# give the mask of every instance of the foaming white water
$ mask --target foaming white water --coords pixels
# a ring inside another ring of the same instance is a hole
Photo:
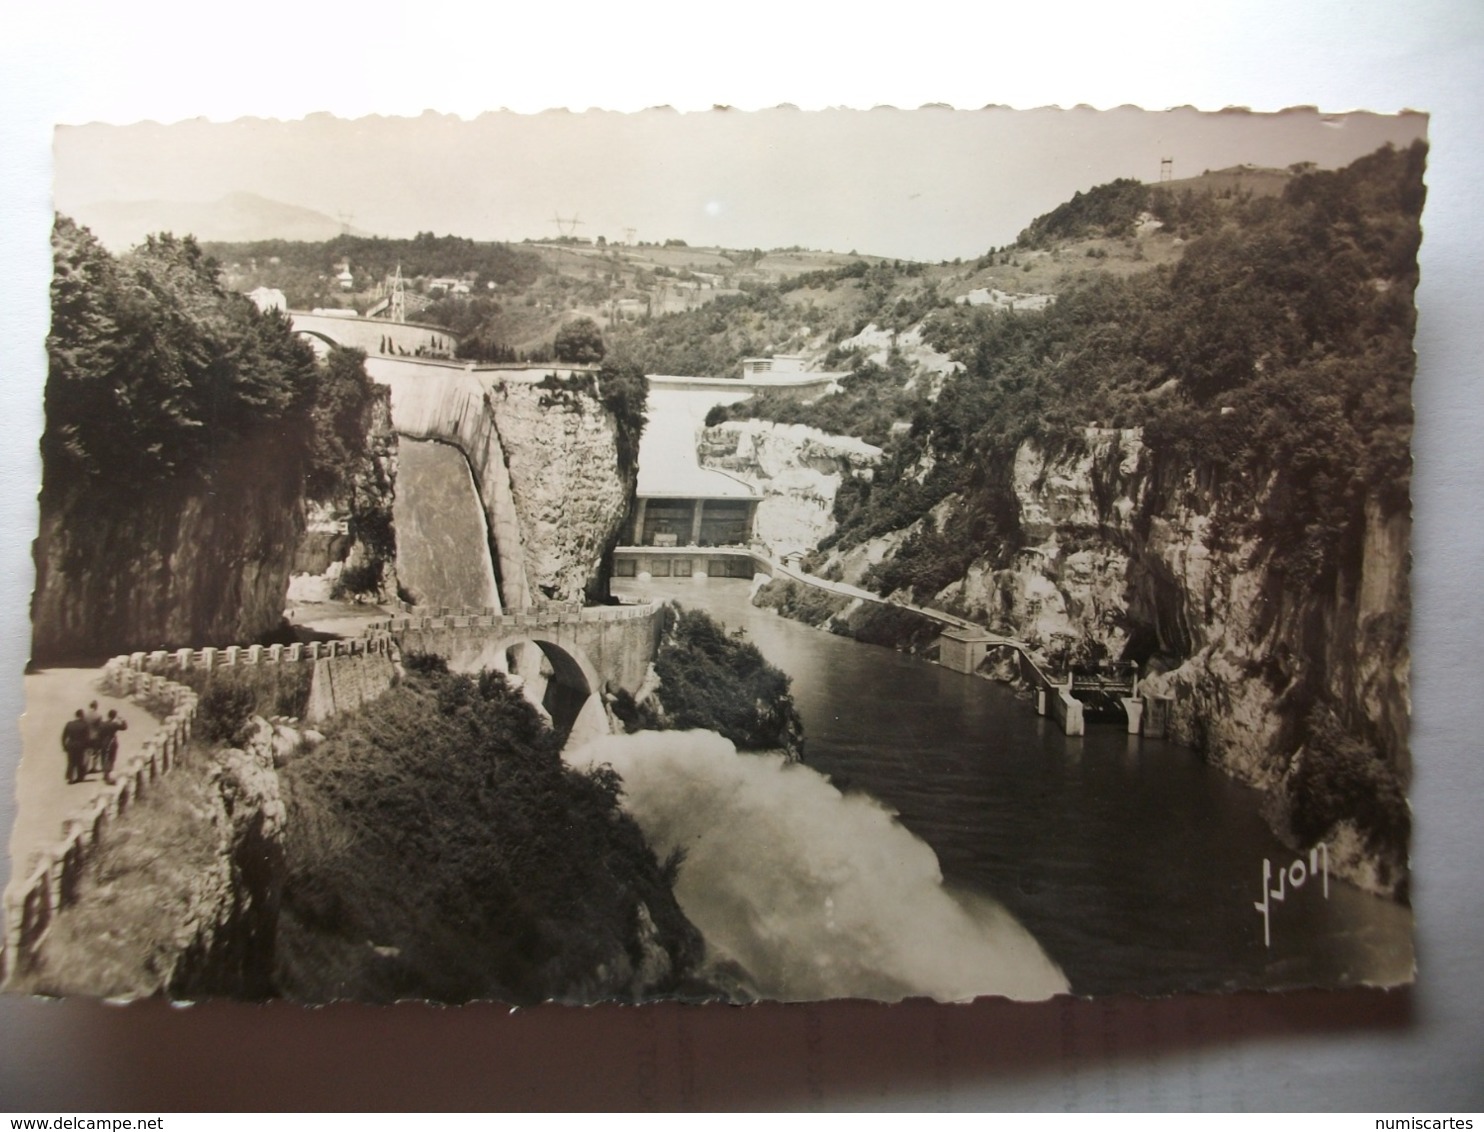
[[[842,793],[818,772],[775,755],[738,754],[730,742],[708,731],[605,736],[566,756],[572,764],[611,763],[625,781],[625,804],[662,860],[676,846],[686,850],[675,891],[684,912],[705,935],[714,962],[736,961],[762,997],[803,1000],[848,996],[892,1000],[913,994],[962,1001],[984,994],[1039,1000],[1068,990],[1067,981],[1025,929],[1007,912],[988,899],[961,900],[944,888],[936,854],[872,798]]]

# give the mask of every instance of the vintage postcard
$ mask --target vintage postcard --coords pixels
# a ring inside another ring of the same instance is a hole
[[[0,971],[8,992],[53,995],[539,1002],[1013,998],[1407,984],[1413,979],[1408,728],[1412,336],[1426,158],[1425,115],[948,110],[780,110],[515,115],[61,127],[56,134],[54,258],[31,651]]]

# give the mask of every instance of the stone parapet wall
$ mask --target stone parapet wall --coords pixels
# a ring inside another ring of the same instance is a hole
[[[568,624],[587,624],[639,620],[653,617],[657,604],[601,606],[583,606],[579,603],[561,603],[552,605],[523,607],[519,610],[502,612],[491,608],[478,609],[441,607],[427,615],[399,617],[370,623],[369,631],[395,634],[417,630],[442,629],[496,629],[537,628]]]
[[[309,700],[304,716],[309,722],[318,723],[342,713],[358,710],[372,702],[391,689],[396,679],[396,664],[388,648],[315,660]]]
[[[200,668],[211,670],[215,668],[269,664],[312,662],[327,658],[385,654],[391,652],[392,644],[384,635],[371,637],[288,644],[212,647],[197,649],[159,650],[147,653],[138,652],[110,661],[110,666],[121,662],[129,669],[144,672],[166,672]]]

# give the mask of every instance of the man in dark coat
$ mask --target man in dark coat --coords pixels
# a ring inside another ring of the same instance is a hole
[[[83,778],[87,775],[92,756],[96,754],[101,765],[103,715],[96,700],[90,702],[82,717],[88,726],[89,732],[83,768]]]
[[[100,747],[102,767],[105,784],[113,784],[112,770],[119,750],[118,732],[128,729],[128,724],[115,709],[110,709],[105,720],[101,724],[98,742]]]
[[[67,760],[66,780],[70,785],[82,781],[86,775],[86,758],[91,736],[91,730],[86,720],[82,709],[78,709],[73,718],[68,720],[62,732],[62,744]]]

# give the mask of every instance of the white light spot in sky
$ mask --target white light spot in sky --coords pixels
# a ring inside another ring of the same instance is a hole
[[[704,206],[704,210],[708,217],[714,218],[720,215],[723,210],[723,206],[720,201],[710,200]]]

